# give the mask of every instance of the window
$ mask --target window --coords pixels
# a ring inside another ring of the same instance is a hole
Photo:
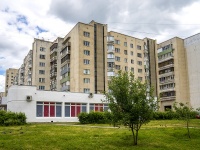
[[[44,47],[40,47],[40,51],[42,52],[46,50],[45,49]]]
[[[90,42],[88,41],[83,41],[84,46],[90,46]]]
[[[90,78],[85,78],[83,79],[84,83],[90,83]]]
[[[39,70],[39,74],[45,74],[45,70]]]
[[[86,37],[90,37],[90,33],[85,31],[84,30],[83,35]]]
[[[39,86],[39,90],[45,90],[45,86]]]
[[[88,56],[90,55],[90,51],[88,50],[84,50],[84,54]]]
[[[137,57],[138,57],[142,58],[142,54],[141,53],[137,53]]]
[[[138,73],[142,73],[142,69],[138,69]]]
[[[45,83],[43,82],[45,82],[45,78],[39,78],[39,82]]]
[[[127,47],[127,42],[124,42],[124,46]]]
[[[115,44],[119,44],[118,45],[120,44],[120,40],[115,40]]]
[[[40,53],[40,59],[45,59],[45,55],[41,55]]]
[[[142,81],[142,77],[138,77],[138,80]]]
[[[62,115],[62,103],[58,102],[37,102],[36,107],[36,117],[61,117]]]
[[[133,48],[133,44],[131,42],[130,47],[131,48]]]
[[[139,65],[142,65],[142,61],[137,61],[138,66]]]
[[[118,61],[120,61],[120,57],[116,56],[115,55],[115,60]]]
[[[125,67],[125,71],[128,71],[128,67],[126,65]]]
[[[131,72],[134,73],[134,68],[131,68]]]
[[[86,74],[90,74],[90,70],[88,69],[84,69],[83,73]]]
[[[97,104],[90,104],[90,112],[92,111],[96,111],[95,112],[97,111],[100,112],[107,111],[109,109],[108,104],[104,104],[101,103]]]
[[[115,48],[115,52],[118,53],[120,53],[120,48]]]
[[[141,46],[137,45],[137,49],[140,50],[141,50]]]
[[[114,46],[110,44],[108,44],[107,47],[108,51],[114,51]]]
[[[133,51],[131,51],[131,55],[133,56]]]
[[[90,89],[88,88],[84,88],[83,91],[85,93],[90,93]]]
[[[114,58],[114,54],[113,53],[109,53],[108,55],[107,53],[107,58]]]
[[[84,63],[85,65],[90,64],[90,60],[86,59],[84,59]]]
[[[127,58],[124,58],[124,62],[127,63]]]
[[[131,64],[134,64],[134,60],[132,58],[131,60]]]
[[[116,65],[115,68],[118,70],[120,70],[120,65]]]
[[[124,50],[124,54],[127,55],[127,50]]]
[[[87,112],[87,105],[83,103],[65,103],[65,117],[76,117],[82,112]]]
[[[39,62],[39,66],[41,67],[45,67],[45,63],[43,62]]]

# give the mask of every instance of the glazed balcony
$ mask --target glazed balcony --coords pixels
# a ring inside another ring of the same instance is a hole
[[[173,65],[175,64],[169,64],[162,67],[159,67],[159,71],[162,70],[167,69],[175,66]]]
[[[160,101],[172,101],[176,99],[176,96],[168,96],[164,97],[160,97]]]
[[[61,84],[65,82],[70,81],[70,77],[68,76],[60,80],[60,82]]]
[[[66,74],[64,73],[70,72],[70,68],[65,68],[65,69],[61,71],[61,75]]]

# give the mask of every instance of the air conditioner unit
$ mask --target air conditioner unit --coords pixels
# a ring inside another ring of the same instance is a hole
[[[32,102],[32,96],[27,95],[26,97],[26,101],[30,102],[31,100]]]
[[[89,93],[88,99],[89,98],[93,98],[93,93]]]

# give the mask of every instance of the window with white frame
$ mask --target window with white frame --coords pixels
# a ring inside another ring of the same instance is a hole
[[[41,67],[45,67],[45,63],[43,62],[39,62],[39,66]]]
[[[88,41],[83,41],[84,46],[90,46],[90,42]]]
[[[127,42],[124,42],[124,46],[127,47]]]
[[[125,66],[125,71],[128,71],[128,66]]]
[[[83,72],[85,74],[90,74],[90,69],[84,69]]]
[[[130,52],[133,57],[133,51]]]
[[[45,90],[45,86],[39,86],[39,90]]]
[[[86,65],[90,64],[90,60],[86,59],[84,59],[84,64]]]
[[[45,82],[45,78],[39,78],[39,82],[44,83]]]
[[[115,60],[118,61],[120,61],[120,57],[116,56],[115,55]]]
[[[45,70],[39,70],[39,74],[45,74]]]
[[[41,59],[45,59],[45,55],[40,54],[39,58]]]
[[[120,44],[120,40],[115,40],[115,44],[119,44],[118,45]]]
[[[45,49],[44,47],[40,47],[40,51],[42,52],[46,50]]]
[[[142,61],[137,61],[137,64],[141,66],[142,65]]]
[[[142,69],[138,69],[138,73],[142,73]]]
[[[124,62],[127,63],[128,62],[127,58],[124,58]]]
[[[130,47],[131,48],[133,48],[133,44],[131,42]]]
[[[127,55],[128,54],[126,49],[125,51],[124,49],[124,54]]]
[[[82,112],[87,112],[87,104],[83,103],[65,103],[65,117],[76,117]]]
[[[107,58],[114,58],[114,54],[113,53],[109,53],[108,55],[107,53]]]
[[[109,107],[108,108],[108,104],[96,103],[97,104],[93,103],[90,103],[90,112],[95,111],[95,112],[99,112],[108,111]]]
[[[88,56],[90,56],[90,51],[88,50],[84,50],[84,54]]]
[[[120,65],[115,65],[115,68],[118,70],[120,70]]]
[[[132,58],[131,60],[131,64],[134,64],[134,60]]]
[[[84,30],[83,35],[86,37],[90,37],[90,33],[85,31]]]
[[[131,72],[134,73],[134,69],[135,68],[131,67]]]
[[[62,117],[62,103],[60,102],[37,102],[36,105],[36,117]]]
[[[85,83],[90,83],[90,78],[84,78],[83,81]]]
[[[88,88],[84,88],[83,91],[85,93],[90,93],[90,89]]]
[[[120,53],[120,48],[115,48],[115,53]]]
[[[142,58],[142,54],[141,53],[137,53],[137,57]]]
[[[141,46],[139,45],[137,45],[137,49],[140,50],[141,50]]]

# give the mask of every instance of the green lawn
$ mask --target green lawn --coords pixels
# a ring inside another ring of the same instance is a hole
[[[0,127],[0,150],[14,149],[45,149],[49,150],[54,149],[58,150],[61,149],[65,150],[67,149],[74,150],[78,149],[82,150],[98,150],[117,149],[121,150],[128,149],[142,149],[146,150],[150,149],[155,150],[155,149],[164,150],[196,150],[200,149],[200,118],[195,120],[191,120],[191,137],[189,140],[186,134],[187,133],[184,122],[176,120],[160,121],[152,121],[146,125],[145,124],[139,132],[139,140],[137,146],[133,146],[133,139],[130,131],[122,126],[121,128],[110,128],[113,126],[107,125],[88,125],[80,126],[78,125],[72,126],[72,124],[58,124],[54,123],[44,124],[32,124],[23,126],[5,127]]]

